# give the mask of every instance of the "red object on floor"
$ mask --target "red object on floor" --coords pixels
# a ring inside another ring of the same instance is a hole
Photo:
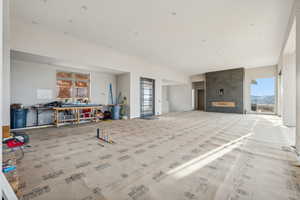
[[[10,148],[12,148],[22,146],[24,145],[24,143],[14,139],[15,140],[10,140],[6,142],[7,146]]]

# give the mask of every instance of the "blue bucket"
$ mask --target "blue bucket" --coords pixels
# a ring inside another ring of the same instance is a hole
[[[19,128],[24,128],[26,127],[27,119],[27,115],[28,109],[11,109],[11,127],[12,129]]]
[[[114,105],[113,107],[113,111],[112,118],[115,120],[119,120],[120,118],[120,112],[121,106],[119,105]]]

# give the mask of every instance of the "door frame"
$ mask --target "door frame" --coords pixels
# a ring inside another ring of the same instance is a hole
[[[204,107],[203,111],[205,111],[206,105],[206,90],[202,88],[195,88],[194,91],[194,110],[199,110],[198,105],[198,94],[199,90],[203,90],[204,105]]]
[[[144,77],[140,77],[140,116],[141,118],[146,117],[154,116],[155,114],[155,102],[156,104],[155,99],[155,79],[148,78]],[[144,115],[142,111],[144,110],[142,109],[144,97],[143,95],[143,91],[142,82],[143,80],[146,81],[152,82],[152,87],[153,85],[152,92],[152,114],[146,115]]]
[[[196,89],[196,96],[197,94],[196,99],[196,103],[195,101],[196,104],[196,108],[195,106],[196,110],[200,111],[205,111],[205,90],[203,89]],[[203,91],[203,109],[201,110],[199,108],[199,92],[202,91]]]
[[[203,90],[204,92],[204,110],[202,111],[206,111],[206,81],[196,81],[192,83],[192,98],[193,110],[198,110],[198,90]]]

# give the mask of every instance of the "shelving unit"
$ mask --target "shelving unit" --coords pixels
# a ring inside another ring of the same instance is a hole
[[[81,121],[86,120],[96,121],[100,119],[99,118],[97,115],[97,110],[100,110],[104,107],[102,106],[85,106],[83,107],[56,107],[52,108],[54,111],[54,123],[56,127],[58,127],[65,124],[66,123],[72,123],[79,124]],[[60,114],[60,112],[65,112],[63,111],[68,111],[72,112],[72,116],[75,118],[65,119],[61,119]],[[84,113],[81,111],[89,109],[92,110],[88,113]],[[84,117],[80,116],[83,114],[89,114],[89,117]]]

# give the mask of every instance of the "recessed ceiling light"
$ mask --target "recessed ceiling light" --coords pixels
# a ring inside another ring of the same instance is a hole
[[[81,5],[81,10],[83,11],[87,11],[88,7],[87,9],[87,6],[83,5],[82,7]]]
[[[32,20],[32,24],[37,24],[35,25],[39,24],[39,22],[34,20]]]

